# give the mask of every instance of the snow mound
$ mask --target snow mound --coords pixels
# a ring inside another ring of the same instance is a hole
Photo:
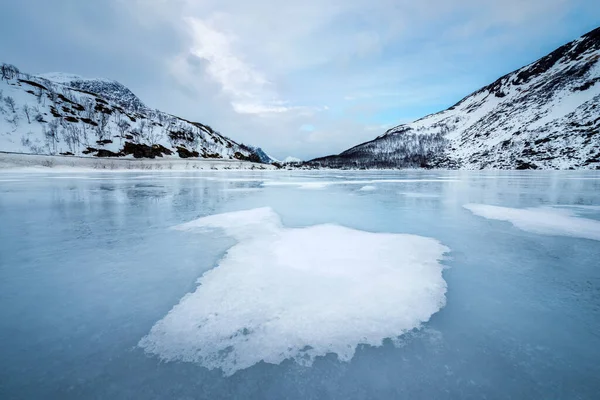
[[[210,369],[220,368],[227,376],[263,361],[276,364],[290,358],[303,365],[310,365],[315,357],[335,352],[341,361],[350,361],[358,344],[381,345],[384,338],[394,338],[419,326],[445,305],[446,283],[442,276],[440,260],[449,249],[434,239],[405,234],[371,233],[334,225],[321,225],[292,229],[283,227],[278,215],[270,207],[210,216],[174,227],[186,231],[203,231],[219,228],[238,241],[220,261],[218,266],[201,277],[196,291],[185,296],[139,343],[140,347],[166,361],[196,362]]]
[[[489,219],[507,221],[511,223],[516,227],[522,230],[538,234],[561,236],[568,236],[596,240],[600,240],[600,221],[578,217],[570,210],[547,207],[542,207],[526,209],[520,209],[503,207],[480,204],[467,204],[463,206],[474,214]]]

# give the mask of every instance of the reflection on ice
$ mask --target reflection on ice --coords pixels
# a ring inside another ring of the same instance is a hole
[[[265,181],[261,184],[264,186],[293,186],[305,189],[322,189],[334,185],[370,185],[378,183],[416,183],[439,182],[444,183],[459,182],[455,179],[431,179],[426,178],[422,179],[381,179],[359,180],[340,180],[330,181],[322,180],[300,181]]]
[[[411,198],[437,198],[441,197],[438,194],[432,193],[409,192],[399,192],[400,195]]]
[[[201,278],[197,290],[183,298],[138,344],[149,353],[158,354],[163,360],[196,362],[208,368],[220,368],[228,375],[262,361],[277,364],[290,357],[302,364],[311,364],[315,357],[335,353],[341,361],[350,361],[358,344],[381,345],[384,338],[394,338],[426,321],[445,304],[446,283],[442,277],[441,257],[449,250],[434,239],[404,234],[371,233],[334,225],[320,225],[299,229],[283,228],[278,215],[270,207],[210,216],[178,226],[179,230],[202,230],[220,228],[238,241],[216,267]]]

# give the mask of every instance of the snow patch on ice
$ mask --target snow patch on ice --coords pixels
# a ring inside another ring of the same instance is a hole
[[[316,357],[335,352],[341,361],[350,361],[358,344],[381,345],[384,338],[394,338],[419,326],[445,305],[446,283],[442,276],[443,267],[440,262],[447,248],[434,239],[405,234],[371,233],[334,225],[322,225],[290,229],[283,226],[278,215],[269,207],[209,216],[174,227],[184,231],[201,231],[220,229],[238,241],[227,253],[216,268],[203,275],[195,292],[186,295],[138,344],[148,353],[156,355],[166,361],[196,362],[210,369],[220,368],[227,376],[262,361],[275,364],[290,358],[303,365],[310,365]]]
[[[361,191],[374,191],[376,190],[376,186],[370,185],[365,185],[358,190]]]
[[[511,222],[516,227],[522,230],[538,234],[561,236],[568,236],[596,240],[600,240],[600,221],[578,217],[571,210],[548,207],[543,207],[524,209],[520,209],[479,204],[467,204],[463,206],[474,214],[489,219]]]

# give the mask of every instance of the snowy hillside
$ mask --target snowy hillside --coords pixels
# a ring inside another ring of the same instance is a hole
[[[37,154],[54,154],[111,157],[153,158],[158,157],[232,159],[261,162],[257,154],[249,147],[239,144],[215,131],[207,125],[186,120],[148,107],[127,88],[118,82],[104,79],[89,79],[62,73],[54,73],[35,76],[19,72],[16,67],[6,64],[0,64],[0,151]]]
[[[347,150],[338,155],[313,160],[307,164],[314,166],[360,168],[427,167],[443,167],[473,169],[493,168],[508,169],[563,169],[576,168],[599,169],[600,163],[600,27],[578,39],[561,47],[538,61],[506,75],[489,85],[473,93],[445,111],[427,116],[417,121],[392,128],[380,137]]]

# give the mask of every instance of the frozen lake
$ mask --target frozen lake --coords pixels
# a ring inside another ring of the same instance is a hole
[[[394,399],[398,398],[593,399],[600,389],[600,172],[398,172],[216,171],[212,172],[54,172],[0,173],[0,398],[221,399]]]

